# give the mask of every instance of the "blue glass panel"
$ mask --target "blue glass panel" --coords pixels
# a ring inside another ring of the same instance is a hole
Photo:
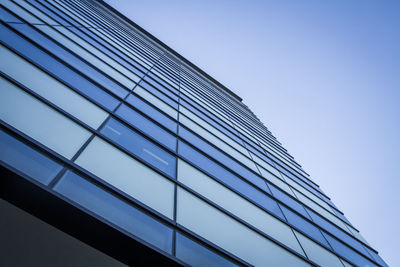
[[[48,185],[50,182],[57,174],[62,168],[62,166],[47,157],[41,153],[35,150],[1,130],[0,131],[0,160],[34,179],[46,185]]]
[[[130,94],[126,100],[129,103],[139,110],[141,111],[153,119],[166,127],[171,130],[171,131],[176,133],[177,129],[177,123],[159,111],[136,96],[132,94]]]
[[[231,262],[221,256],[192,240],[177,232],[176,235],[176,257],[187,263],[191,266],[197,267],[209,266],[207,267],[218,266],[238,266]]]
[[[5,10],[1,7],[0,8],[0,18],[2,21],[9,22],[21,22],[20,20],[7,11]]]
[[[98,187],[72,172],[68,171],[55,186],[54,190],[83,207],[126,231],[171,254],[172,242],[172,229],[157,221],[151,217],[120,199]]]
[[[311,219],[309,215],[307,213],[304,207],[298,202],[283,192],[278,189],[270,183],[268,182],[267,182],[271,191],[273,196],[279,200],[284,203],[288,206],[304,216]]]
[[[223,167],[194,149],[185,143],[180,141],[179,140],[178,152],[182,157],[186,159],[194,165],[197,166],[205,172],[214,177],[220,181],[228,187],[238,192],[267,210],[279,217],[284,219],[283,215],[276,201],[272,199],[266,194],[258,190],[235,175]]]
[[[289,223],[306,234],[313,239],[319,242],[323,245],[329,249],[330,249],[330,247],[326,240],[323,236],[320,230],[315,226],[303,218],[283,206],[281,206],[283,212]]]
[[[138,84],[142,87],[168,104],[176,109],[178,109],[178,105],[177,102],[176,102],[171,99],[154,87],[148,83],[142,81]]]
[[[336,215],[337,216],[343,220],[348,224],[351,226],[352,226],[352,225],[344,215],[335,209],[333,209],[333,210]]]
[[[250,182],[256,185],[261,189],[270,194],[270,192],[264,180],[260,177],[256,175],[238,163],[234,160],[230,158],[223,153],[217,149],[208,144],[184,128],[180,126],[179,129],[179,135],[195,146],[201,150],[237,173],[246,179]]]
[[[112,58],[140,77],[144,75],[145,69],[140,65],[136,62],[128,57],[118,50],[111,46],[103,40],[102,40],[86,28],[81,28],[79,24],[67,15],[56,8],[52,7],[50,3],[47,3],[48,7],[44,7],[43,4],[47,4],[45,3],[40,3],[34,0],[26,0],[37,8],[50,15],[52,19],[57,20],[60,24],[65,25],[70,25],[68,24],[79,26],[66,28],[82,38],[98,49]],[[130,62],[128,65],[126,61]]]
[[[121,123],[112,118],[111,118],[102,129],[100,132],[135,155],[162,171],[174,178],[176,173],[176,157],[163,149],[149,140],[125,126]]]
[[[177,90],[166,82],[164,81],[155,74],[151,73],[153,72],[148,72],[150,73],[147,73],[147,76],[151,77],[151,78],[159,83],[170,90],[171,92],[178,93]],[[153,84],[157,84],[151,81],[153,80],[151,80],[146,77],[145,80],[152,82]],[[161,90],[164,90],[162,87]]]
[[[383,266],[387,267],[388,266],[379,255],[367,247],[365,246],[363,246],[369,253],[375,261],[382,265]]]
[[[333,235],[351,246],[360,252],[369,257],[371,257],[370,256],[359,241],[350,236],[340,229],[311,210],[307,208],[307,210],[311,217],[314,222]]]
[[[147,76],[143,79],[147,82],[143,82],[145,85],[146,83],[156,88],[160,91],[167,95],[171,98],[175,100],[176,101],[178,101],[179,97],[175,94],[169,90],[164,87],[160,85],[159,85],[150,78]]]
[[[192,106],[192,105],[185,101],[181,98],[180,103],[182,105],[189,110],[207,122],[214,127],[222,132],[241,145],[243,145],[241,140],[235,135],[233,133],[229,131],[225,128],[221,126],[221,124],[230,129],[230,130],[234,130],[223,122],[221,121],[220,120],[220,125],[209,117],[213,117],[216,121],[218,119],[213,115],[207,116],[203,113],[201,112],[197,109]]]
[[[365,258],[340,242],[329,235],[325,233],[323,233],[323,234],[333,248],[333,250],[345,259],[356,266],[365,267],[378,266]]]
[[[118,115],[130,124],[141,131],[159,142],[174,151],[175,151],[176,147],[176,137],[164,130],[154,123],[137,112],[127,106],[123,104],[117,109],[116,114]]]
[[[16,29],[20,32],[26,36],[39,44],[47,50],[63,60],[70,65],[80,71],[94,80],[106,88],[111,92],[120,97],[123,98],[128,94],[128,91],[123,87],[119,85],[104,75],[94,68],[89,65],[79,58],[66,50],[53,41],[49,39],[38,31],[30,26],[26,24],[13,24],[12,27]]]
[[[2,25],[0,25],[0,32],[1,40],[10,47],[16,50],[23,55],[50,72],[51,73],[65,81],[70,85],[103,106],[109,110],[113,110],[118,105],[119,101],[72,70],[43,51],[38,48],[15,33]]]

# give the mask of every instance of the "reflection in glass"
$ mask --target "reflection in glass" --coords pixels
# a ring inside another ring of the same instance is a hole
[[[159,222],[118,198],[87,181],[71,171],[67,171],[60,181],[55,185],[54,190],[58,192],[87,209],[97,214],[112,223],[151,244],[171,254],[172,238],[172,229]]]
[[[149,140],[125,126],[123,124],[112,118],[106,124],[102,129],[101,132],[103,134],[125,148],[129,151],[172,177],[175,177],[176,161],[176,157],[171,154]]]

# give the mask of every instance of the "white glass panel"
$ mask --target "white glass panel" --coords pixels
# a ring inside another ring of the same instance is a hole
[[[173,108],[168,105],[153,95],[139,86],[137,86],[134,90],[133,92],[145,99],[157,107],[164,112],[172,117],[172,118],[177,119],[177,111]]]
[[[0,118],[12,126],[53,150],[70,160],[78,150],[90,136],[90,132],[80,126],[40,101],[25,92],[1,77],[0,82]]]
[[[105,181],[159,212],[172,219],[173,213],[174,184],[162,176],[101,139],[96,137],[81,154],[76,161],[77,164],[85,168]]]
[[[337,256],[327,250],[303,235],[295,231],[296,235],[298,238],[309,259],[313,261],[321,266],[332,267],[343,267],[342,263],[341,262]]]
[[[206,239],[255,266],[309,266],[306,262],[295,256],[271,241],[265,238],[238,222],[202,201],[181,188],[178,188],[177,203],[177,222]]]
[[[108,114],[100,108],[73,91],[52,77],[48,75],[30,63],[4,47],[0,45],[0,70],[38,94],[40,95],[90,126],[97,129],[106,118]]]
[[[178,160],[178,180],[215,203],[272,237],[301,254],[304,254],[291,229],[286,225],[267,213],[212,179],[182,160]]]

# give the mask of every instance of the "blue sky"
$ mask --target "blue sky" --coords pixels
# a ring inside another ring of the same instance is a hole
[[[399,177],[400,169],[400,73],[400,1],[359,0],[317,1],[307,0],[249,1],[219,0],[185,1],[181,0],[159,1],[106,0],[112,5],[155,36],[243,98],[243,102],[248,105],[314,179],[387,262],[390,266],[400,266],[399,247],[400,231],[398,225],[400,217]]]

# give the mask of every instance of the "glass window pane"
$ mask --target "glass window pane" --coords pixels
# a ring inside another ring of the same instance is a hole
[[[338,257],[326,249],[322,247],[308,238],[301,234],[296,231],[295,232],[295,233],[307,255],[309,259],[321,266],[332,267],[343,267],[342,263],[341,262]]]
[[[175,178],[176,162],[176,157],[144,137],[125,126],[123,124],[112,118],[111,118],[102,129],[101,132],[103,134],[125,148],[129,151],[147,162],[157,168],[169,175]]]
[[[264,180],[247,169],[234,160],[230,158],[212,146],[189,131],[184,128],[180,126],[179,129],[178,134],[186,140],[204,152],[234,171],[241,176],[264,191],[270,194],[270,192]]]
[[[177,123],[166,116],[151,106],[132,94],[130,94],[126,100],[127,102],[153,119],[166,127],[171,131],[176,133],[177,129]]]
[[[154,123],[137,112],[127,106],[123,104],[117,109],[116,114],[118,115],[130,124],[141,131],[159,142],[174,151],[175,151],[176,147],[176,137],[164,130]]]
[[[142,80],[139,84],[141,86],[151,93],[159,98],[168,104],[176,109],[178,109],[178,104],[170,98],[166,96],[166,95],[162,93],[154,87],[148,83]],[[178,101],[177,99],[176,101]]]
[[[71,171],[67,171],[60,181],[55,185],[54,190],[65,196],[78,204],[102,217],[108,221],[118,226],[132,234],[161,249],[171,254],[172,240],[172,230],[168,227],[130,205],[84,179]]]
[[[162,176],[101,139],[96,136],[93,140],[77,159],[76,163],[99,177],[108,183],[166,216],[173,219],[174,184]]]
[[[330,233],[341,240],[345,242],[363,254],[369,257],[371,256],[366,252],[364,248],[359,241],[358,241],[338,228],[338,227],[322,217],[311,210],[307,209],[308,212],[312,218],[315,223],[319,225],[328,232]]]
[[[185,143],[179,141],[179,147],[178,152],[182,157],[186,159],[190,162],[199,167],[207,173],[213,176],[220,181],[230,188],[237,191],[246,197],[277,216],[284,219],[283,215],[279,208],[277,202],[264,193],[258,190],[249,184],[242,180],[231,172],[224,168],[220,165],[200,153]]]
[[[1,130],[0,131],[0,160],[43,184],[48,185],[50,182],[63,167],[43,154],[33,149],[27,145],[13,137]]]
[[[211,267],[216,266],[214,267],[223,266],[238,266],[231,262],[221,256],[192,240],[177,232],[176,235],[176,257],[191,265],[191,266],[198,267],[208,266]]]
[[[65,157],[71,159],[79,149],[90,136],[90,132],[86,130],[77,124],[38,100],[3,78],[0,78],[0,118],[12,126]]]
[[[16,17],[7,11],[0,7],[0,18],[2,21],[9,22],[21,22],[20,20],[16,18]]]
[[[329,246],[327,242],[323,236],[322,235],[321,231],[315,226],[298,215],[290,210],[283,206],[281,206],[281,208],[287,220],[290,224],[294,226],[298,229],[302,231],[309,236],[315,240],[319,241],[320,243],[329,248]]]
[[[178,188],[177,203],[177,222],[187,228],[205,238],[224,249],[251,264],[258,266],[309,266],[306,262],[295,256],[286,250],[280,247],[271,241],[261,236],[255,232],[197,198],[181,188]]]
[[[189,187],[215,203],[221,207],[242,219],[251,225],[257,228],[268,235],[272,237],[301,254],[304,254],[290,227],[285,224],[254,205],[238,195],[183,161],[179,159],[178,164],[178,180]]]
[[[110,110],[113,110],[119,103],[119,101],[92,83],[68,67],[35,46],[4,26],[0,24],[0,34],[3,38],[2,41],[17,51],[54,75],[63,80],[74,88]]]
[[[301,204],[286,194],[275,187],[273,185],[269,184],[270,185],[269,187],[272,192],[273,196],[288,206],[295,210],[301,214],[306,217],[309,217],[304,208]]]
[[[20,32],[28,37],[42,46],[47,50],[63,60],[65,62],[89,77],[105,88],[119,97],[124,98],[128,93],[125,87],[121,86],[103,74],[93,67],[83,61],[65,49],[60,46],[56,43],[52,41],[30,26],[26,24],[13,24],[12,27],[16,29]],[[133,82],[132,85],[133,88]]]
[[[108,115],[108,114],[98,107],[70,89],[66,86],[41,70],[35,66],[4,47],[0,47],[0,56],[2,59],[0,62],[0,70],[28,88],[35,92],[92,127],[96,129],[98,128]]]
[[[376,266],[378,266],[365,258],[334,238],[327,234],[323,233],[326,238],[330,244],[333,248],[334,251],[356,266],[361,266],[365,267]]]
[[[145,99],[152,104],[160,109],[170,116],[175,119],[177,119],[177,111],[162,101],[157,97],[153,95],[139,86],[136,86],[133,92],[138,95]]]

